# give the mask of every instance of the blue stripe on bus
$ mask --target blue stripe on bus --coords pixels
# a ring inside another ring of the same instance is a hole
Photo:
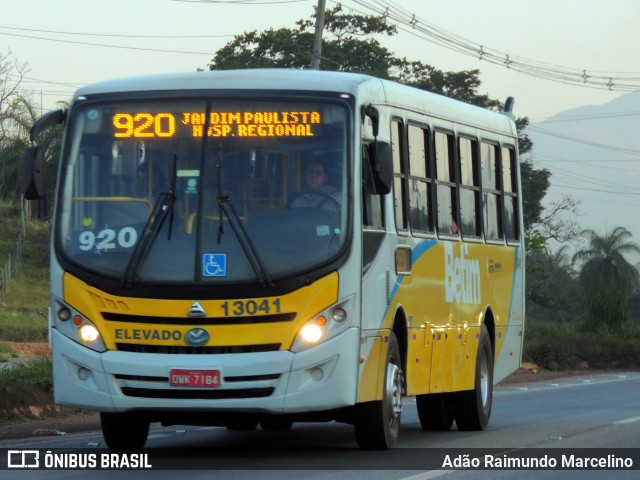
[[[412,266],[415,265],[422,255],[426,253],[430,249],[438,243],[438,241],[432,239],[422,241],[414,248],[412,250],[411,258]],[[388,312],[390,307],[393,303],[393,300],[405,276],[398,276],[391,292],[387,307],[382,317],[385,318]]]

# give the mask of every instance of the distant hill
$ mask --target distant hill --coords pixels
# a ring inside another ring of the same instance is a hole
[[[531,125],[527,132],[534,143],[533,162],[537,168],[546,168],[552,173],[550,189],[545,200],[546,204],[567,194],[581,201],[580,210],[583,215],[576,219],[582,228],[592,229],[602,234],[618,226],[623,226],[631,232],[636,242],[640,242],[640,91],[622,95],[603,105],[587,105],[560,113],[543,122]]]

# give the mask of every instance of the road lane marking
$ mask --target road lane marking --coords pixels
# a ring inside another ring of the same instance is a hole
[[[446,475],[456,472],[458,470],[431,470],[433,471],[428,471],[400,479],[401,480],[429,480]]]
[[[639,417],[634,417],[625,419],[618,421],[612,423],[616,424],[628,424],[638,422],[640,421],[640,415]]]

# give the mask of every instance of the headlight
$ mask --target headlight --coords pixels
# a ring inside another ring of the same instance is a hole
[[[311,323],[303,326],[300,332],[300,335],[303,340],[308,343],[311,344],[317,343],[322,337],[323,333],[321,326]]]
[[[316,315],[302,326],[297,335],[292,346],[291,351],[298,352],[323,342],[337,335],[347,329],[350,325],[350,312],[353,304],[352,297],[324,310]]]
[[[79,335],[81,339],[85,344],[89,344],[96,341],[100,336],[100,335],[96,327],[90,324],[85,324],[80,327],[79,331]]]
[[[106,348],[97,327],[83,315],[70,307],[57,298],[52,303],[54,307],[54,311],[52,313],[53,327],[61,333],[71,339],[89,348],[98,352],[105,352]]]

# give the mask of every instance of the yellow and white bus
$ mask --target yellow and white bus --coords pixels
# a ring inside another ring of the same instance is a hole
[[[501,114],[366,75],[317,71],[261,70],[202,72],[122,79],[84,87],[76,93],[67,111],[48,112],[31,128],[32,139],[52,124],[65,123],[52,233],[50,334],[53,352],[54,395],[56,403],[100,412],[105,440],[110,448],[140,448],[146,443],[150,423],[225,426],[230,429],[288,430],[295,421],[337,421],[353,424],[359,447],[384,450],[396,445],[404,396],[415,396],[423,429],[483,430],[491,413],[493,385],[519,367],[523,337],[524,258],[516,127],[509,107]],[[32,146],[27,157],[37,167],[41,149]]]

